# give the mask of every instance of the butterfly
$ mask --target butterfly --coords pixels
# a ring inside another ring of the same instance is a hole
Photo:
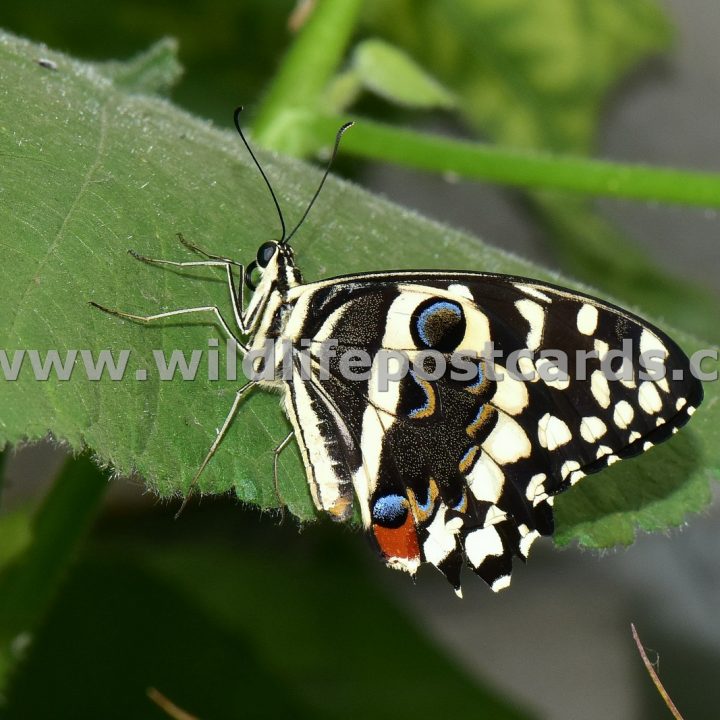
[[[239,387],[227,418],[193,480],[192,487],[219,446],[247,393],[256,388],[279,390],[292,429],[274,452],[275,479],[279,453],[294,440],[298,443],[315,507],[338,521],[348,520],[357,502],[363,525],[387,565],[414,575],[423,563],[435,565],[461,595],[461,569],[467,565],[495,591],[509,586],[514,556],[525,560],[535,539],[553,533],[553,499],[586,475],[643,452],[672,435],[686,423],[704,397],[701,384],[692,375],[688,358],[670,337],[632,313],[588,295],[532,279],[480,272],[394,271],[347,275],[309,283],[303,282],[290,242],[320,193],[348,123],[339,130],[328,167],[300,222],[287,234],[281,209],[268,179],[243,134],[237,108],[234,118],[238,132],[271,193],[282,227],[281,239],[263,243],[248,267],[232,259],[211,254],[185,242],[205,259],[185,263],[134,256],[149,263],[183,267],[210,266],[225,269],[238,338],[217,307],[187,308],[144,317],[93,305],[118,316],[144,322],[195,312],[211,312],[243,353],[261,352],[269,344],[289,348],[282,371],[277,356],[269,374]],[[457,358],[459,351],[479,351],[490,343],[500,360],[492,363],[483,355],[470,354],[471,373],[437,372],[437,361]],[[381,357],[398,352],[422,363],[382,384],[379,380]],[[567,354],[567,367],[546,373],[550,349]],[[342,357],[369,357],[369,369],[361,373],[342,366]],[[322,366],[321,350],[330,339],[337,353]],[[513,353],[521,373],[508,372]],[[662,372],[648,378],[652,360]],[[243,286],[253,293],[246,308]],[[619,379],[607,379],[608,364]],[[579,351],[586,355],[581,369]]]

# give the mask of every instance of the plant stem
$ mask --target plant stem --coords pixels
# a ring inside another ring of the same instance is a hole
[[[5,688],[9,673],[22,655],[22,651],[45,614],[79,545],[89,527],[108,485],[108,477],[87,456],[68,460],[36,515],[32,525],[33,540],[27,550],[0,573],[0,696]]]
[[[720,207],[720,173],[706,173],[619,163],[496,146],[475,142],[457,140],[394,127],[358,117],[355,127],[344,136],[342,148],[344,153],[429,171],[452,173],[464,178],[528,188],[558,189],[583,194],[705,207]],[[349,119],[344,116],[323,116],[299,114],[295,121],[303,127],[296,127],[297,134],[316,146],[322,146],[330,143],[340,125]]]
[[[632,635],[646,669],[663,700],[673,716],[677,720],[683,720],[682,716],[677,708],[660,680],[656,671],[649,659],[633,623],[631,623],[631,629]]]
[[[320,97],[342,61],[351,38],[363,0],[318,0],[317,5],[285,57],[257,112],[253,128],[253,136],[258,143],[267,147],[272,147],[273,126],[280,115],[289,110],[303,108],[317,110]]]

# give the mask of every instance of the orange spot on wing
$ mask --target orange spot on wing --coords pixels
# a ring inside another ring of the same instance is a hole
[[[420,550],[414,520],[412,513],[408,512],[407,517],[403,525],[397,528],[386,528],[377,524],[373,524],[374,535],[385,558],[397,558],[420,559]]]

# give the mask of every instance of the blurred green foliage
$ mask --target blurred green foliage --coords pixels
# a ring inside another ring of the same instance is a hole
[[[156,687],[180,707],[203,718],[361,718],[436,717],[445,713],[462,714],[472,707],[474,718],[493,720],[520,720],[528,717],[473,680],[457,664],[448,660],[376,586],[371,558],[364,543],[327,522],[306,528],[301,537],[291,525],[280,526],[270,517],[259,523],[256,513],[216,501],[175,523],[165,510],[109,521],[88,545],[55,606],[42,625],[10,693],[5,718],[71,717],[76,720],[162,718],[145,696],[148,686]]]

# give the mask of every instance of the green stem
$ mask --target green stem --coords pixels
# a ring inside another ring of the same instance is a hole
[[[273,126],[280,115],[290,109],[307,108],[316,111],[320,97],[342,61],[353,33],[363,0],[318,0],[318,4],[285,57],[257,112],[253,128],[253,136],[258,143],[267,147],[272,147]]]
[[[495,146],[476,142],[462,141],[394,127],[358,117],[355,127],[344,135],[342,149],[344,153],[424,170],[452,173],[464,178],[520,187],[564,190],[582,194],[707,207],[720,207],[720,173],[706,173],[619,163]],[[321,116],[298,113],[294,120],[296,133],[311,145],[322,146],[330,143],[340,125],[349,118],[342,116]]]
[[[32,525],[33,540],[27,550],[0,573],[0,696],[5,688],[9,673],[22,656],[22,650],[47,611],[69,565],[92,521],[108,486],[107,474],[103,472],[87,457],[68,460],[36,515]]]

